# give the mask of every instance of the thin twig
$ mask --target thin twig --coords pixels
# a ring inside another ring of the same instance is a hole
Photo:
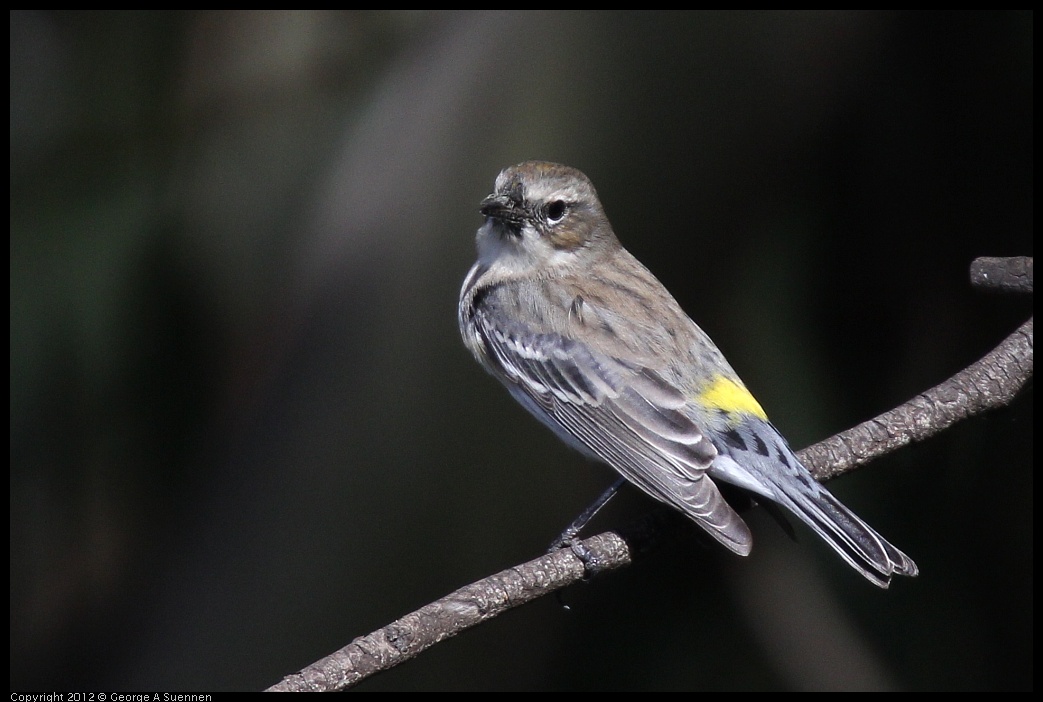
[[[572,549],[561,549],[466,586],[370,634],[355,639],[345,647],[271,687],[268,691],[340,691],[409,659],[441,641],[518,606],[582,580],[587,570]],[[1031,318],[990,353],[951,378],[898,407],[797,453],[818,480],[824,481],[850,471],[914,441],[922,441],[964,419],[1009,404],[1032,378],[1033,322]],[[626,529],[602,533],[581,542],[598,562],[598,574],[625,566],[663,534],[662,516],[653,515]],[[1030,293],[1032,289],[1032,258],[977,259],[972,266],[972,283],[983,288]]]
[[[1032,377],[1033,318],[1030,318],[986,356],[942,383],[920,394],[902,405],[805,449],[798,455],[817,480],[824,481],[841,475],[913,442],[922,441],[946,429],[955,423],[986,411],[1008,405]]]
[[[1011,293],[1032,293],[1033,287],[1033,257],[1011,257],[1007,258],[981,257],[971,263],[971,279],[972,285],[985,289]]]

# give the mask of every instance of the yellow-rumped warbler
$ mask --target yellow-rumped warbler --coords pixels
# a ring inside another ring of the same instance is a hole
[[[610,466],[649,495],[680,510],[733,552],[745,556],[751,551],[752,536],[746,524],[722,497],[714,480],[730,483],[786,507],[833,547],[845,561],[878,586],[887,587],[893,574],[916,576],[916,564],[845,507],[809,474],[713,342],[684,312],[660,282],[618,242],[590,180],[578,169],[532,160],[503,170],[495,180],[495,191],[480,203],[485,222],[476,233],[478,257],[463,283],[458,309],[460,332],[471,354],[528,410],[573,448]]]

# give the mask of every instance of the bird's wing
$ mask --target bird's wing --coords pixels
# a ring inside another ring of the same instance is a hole
[[[731,508],[706,473],[717,454],[714,445],[682,410],[686,403],[684,395],[651,369],[595,350],[574,339],[554,333],[536,333],[520,324],[497,325],[479,309],[475,312],[474,323],[489,356],[516,398],[571,445],[577,444],[618,471],[625,478],[654,497],[681,510],[732,551],[746,556],[753,542],[747,526]]]

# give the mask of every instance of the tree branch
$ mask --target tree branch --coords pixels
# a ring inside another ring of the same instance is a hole
[[[971,281],[974,286],[989,290],[995,290],[1003,292],[1026,293],[1031,294],[1033,290],[1033,257],[1011,257],[1007,258],[981,257],[973,261],[971,265]]]
[[[1008,405],[1033,376],[1033,321],[1031,317],[986,356],[942,383],[913,398],[902,405],[803,450],[798,455],[815,478],[821,482],[841,475],[915,441],[922,441],[969,417]]]
[[[571,549],[561,549],[466,586],[370,634],[356,638],[350,644],[275,685],[267,691],[338,691],[347,689],[370,676],[412,658],[429,647],[515,607],[584,579],[586,568]],[[824,481],[850,471],[910,443],[926,439],[967,418],[1008,405],[1032,379],[1033,322],[1030,318],[985,357],[943,382],[902,405],[797,453],[816,479]],[[655,514],[623,530],[606,532],[581,541],[598,562],[599,573],[629,565],[635,556],[655,542],[670,514]],[[1005,259],[979,258],[971,266],[971,283],[984,289],[1024,293],[1032,292],[1032,258],[1021,257]]]

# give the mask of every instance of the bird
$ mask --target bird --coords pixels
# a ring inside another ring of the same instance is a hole
[[[528,161],[503,169],[478,209],[485,220],[476,233],[477,259],[462,282],[457,318],[464,345],[481,365],[505,386],[519,403],[573,449],[608,466],[651,497],[680,511],[730,551],[747,557],[754,541],[749,527],[721,493],[718,482],[736,486],[759,502],[776,503],[799,519],[874,585],[887,589],[893,575],[917,576],[917,565],[839,501],[809,473],[710,337],[690,318],[658,279],[620,244],[589,177],[575,168],[545,161]]]

